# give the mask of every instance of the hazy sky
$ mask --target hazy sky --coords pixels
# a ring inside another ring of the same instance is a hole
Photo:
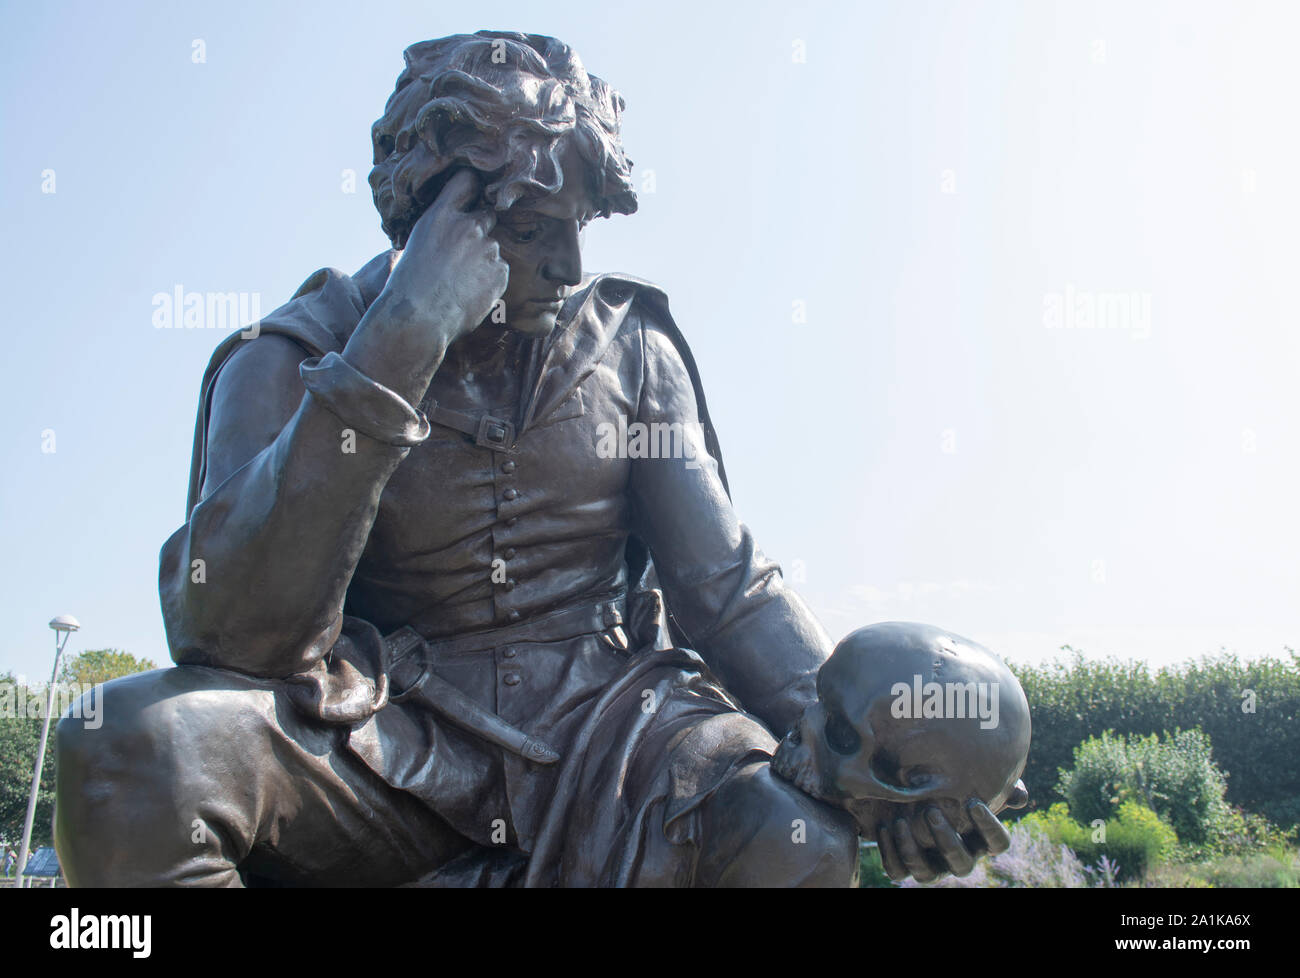
[[[1053,656],[1060,644],[1168,663],[1226,646],[1252,656],[1299,646],[1300,317],[1295,299],[1300,203],[1295,5],[1279,3],[650,3],[223,3],[4,3],[0,24],[0,254],[8,335],[0,415],[0,669],[44,677],[53,647],[47,619],[68,612],[84,623],[69,650],[112,646],[167,662],[156,588],[158,547],[182,523],[196,394],[219,329],[155,329],[153,296],[175,290],[245,293],[269,313],[322,265],[352,271],[386,247],[366,186],[370,134],[411,42],[484,27],[558,35],[627,98],[624,135],[642,197],[639,214],[599,222],[586,233],[587,269],[627,271],[661,283],[699,362],[739,512],[837,637],[861,624],[899,618],[939,623],[1025,662]]]

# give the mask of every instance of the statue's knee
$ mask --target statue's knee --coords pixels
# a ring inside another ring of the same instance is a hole
[[[140,806],[152,806],[159,796],[155,773],[170,767],[148,746],[163,739],[145,732],[139,704],[152,698],[162,670],[120,678],[94,688],[67,709],[55,728],[54,745],[57,761],[54,833],[56,844],[70,879],[88,885],[106,858],[105,849],[113,839],[129,835],[139,818]]]
[[[848,813],[812,798],[793,785],[772,774],[768,765],[762,764],[744,781],[746,797],[743,802],[757,823],[734,868],[743,872],[734,878],[732,885],[792,886],[851,886],[856,884],[859,846],[856,824]]]
[[[128,796],[141,796],[151,781],[150,773],[169,767],[167,754],[168,730],[158,729],[157,716],[149,714],[148,703],[157,702],[162,675],[171,670],[159,670],[116,679],[95,687],[70,706],[59,721],[55,734],[57,769],[56,820],[84,831],[86,824],[112,822]]]
[[[55,745],[61,782],[65,773],[94,771],[124,749],[123,740],[130,737],[131,725],[127,710],[123,709],[123,702],[130,694],[124,687],[139,686],[142,677],[150,677],[153,672],[113,680],[93,688],[72,704],[59,720],[55,730]]]
[[[770,791],[786,796],[790,843],[803,872],[800,884],[812,886],[847,886],[856,884],[859,841],[856,825],[849,814],[808,796],[794,786],[773,775],[769,775]]]
[[[66,712],[57,729],[58,765],[54,836],[69,879],[77,885],[153,885],[165,879],[230,876],[237,858],[245,855],[257,828],[262,784],[259,772],[267,767],[269,726],[277,706],[271,684],[228,672],[200,667],[177,667],[132,675],[103,685]],[[200,828],[220,823],[222,832],[195,835]]]
[[[80,780],[134,780],[148,774],[153,765],[168,767],[176,777],[197,771],[226,753],[236,756],[250,748],[249,739],[265,726],[268,714],[274,710],[273,694],[257,681],[218,670],[195,667],[173,667],[118,678],[93,689],[69,708],[57,725],[56,740],[61,785],[64,771]]]
[[[695,885],[734,887],[847,886],[856,880],[858,838],[855,825],[848,813],[818,801],[773,774],[768,763],[754,763],[734,773],[708,802],[705,814],[705,843]]]

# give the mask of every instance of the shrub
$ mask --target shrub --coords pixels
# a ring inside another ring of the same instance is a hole
[[[1117,880],[1131,880],[1141,878],[1148,868],[1169,858],[1175,850],[1178,840],[1174,830],[1162,821],[1155,812],[1132,801],[1121,803],[1117,816],[1104,822],[1100,827],[1085,826],[1075,820],[1064,803],[1056,803],[1046,812],[1034,812],[1022,819],[1016,826],[1041,835],[1054,844],[1068,846],[1083,863],[1098,868],[1103,876],[1112,875]]]
[[[1171,863],[1150,868],[1142,879],[1125,884],[1132,887],[1149,888],[1214,888],[1192,865]]]
[[[1300,885],[1300,861],[1292,854],[1276,851],[1244,856],[1229,856],[1204,863],[1201,871],[1210,885],[1217,887],[1271,888],[1295,888]]]
[[[1130,801],[1121,804],[1117,819],[1106,822],[1104,842],[1098,842],[1092,851],[1085,847],[1078,855],[1086,862],[1091,863],[1107,856],[1121,866],[1117,874],[1122,878],[1139,878],[1151,866],[1167,860],[1173,853],[1178,842],[1175,830],[1163,821],[1154,810]]]
[[[1059,775],[1058,790],[1066,799],[1070,810],[1079,821],[1109,820],[1125,801],[1136,801],[1153,810],[1174,829],[1181,841],[1199,847],[1222,835],[1228,828],[1231,811],[1224,799],[1226,778],[1213,761],[1209,739],[1199,730],[1186,730],[1163,738],[1154,736],[1127,739],[1107,733],[1084,742],[1074,751],[1074,768]]]
[[[1079,821],[1091,823],[1095,819],[1105,820],[1115,816],[1123,794],[1132,780],[1132,764],[1123,738],[1114,736],[1107,730],[1100,737],[1087,740],[1075,748],[1073,754],[1074,765],[1072,770],[1063,770],[1058,774],[1057,791],[1067,800],[1065,805],[1055,804],[1051,806],[1050,812],[1064,811],[1067,807]]]
[[[1275,847],[1265,852],[1242,856],[1228,856],[1200,862],[1159,867],[1151,871],[1141,883],[1143,887],[1254,888],[1300,888],[1300,855],[1294,851]]]
[[[1184,855],[1188,861],[1211,856],[1251,855],[1270,849],[1287,850],[1300,834],[1300,828],[1294,828],[1288,831],[1282,830],[1263,816],[1234,807],[1229,810],[1220,833],[1203,846],[1195,847]]]

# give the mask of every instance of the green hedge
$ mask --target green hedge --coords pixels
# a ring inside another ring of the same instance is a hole
[[[1086,661],[1077,651],[1072,659],[1038,667],[1011,666],[1026,692],[1033,720],[1033,741],[1024,778],[1030,790],[1031,808],[1041,809],[1062,798],[1055,788],[1061,771],[1072,766],[1075,746],[1110,729],[1117,734],[1142,736],[1198,727],[1212,742],[1214,760],[1227,776],[1227,801],[1289,828],[1300,821],[1300,657],[1290,649],[1286,659],[1266,658],[1243,663],[1236,655],[1222,654],[1185,665],[1151,671],[1143,662]]]

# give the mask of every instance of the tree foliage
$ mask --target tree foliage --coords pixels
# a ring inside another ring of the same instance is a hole
[[[6,709],[0,712],[0,843],[17,848],[21,838],[41,730],[41,719],[12,714],[18,711]],[[43,769],[32,838],[32,847],[50,844],[50,828],[53,812],[54,766],[48,755]],[[4,703],[20,703],[16,681],[11,674],[0,675],[0,695],[4,695]],[[41,699],[45,690],[25,688],[23,697]]]
[[[1264,658],[1243,663],[1235,654],[1222,653],[1185,665],[1152,671],[1143,662],[1089,661],[1070,647],[1072,658],[1042,667],[1012,667],[1027,694],[1033,721],[1033,740],[1024,778],[1031,792],[1031,807],[1042,808],[1061,798],[1053,789],[1062,770],[1072,767],[1074,747],[1109,730],[1118,735],[1141,737],[1179,729],[1199,728],[1213,744],[1215,761],[1227,777],[1227,801],[1287,827],[1300,822],[1300,683],[1300,655],[1288,649],[1286,658]]]
[[[159,668],[152,660],[136,658],[127,652],[115,649],[86,650],[66,660],[60,671],[59,682],[91,685],[98,684],[120,677]]]

